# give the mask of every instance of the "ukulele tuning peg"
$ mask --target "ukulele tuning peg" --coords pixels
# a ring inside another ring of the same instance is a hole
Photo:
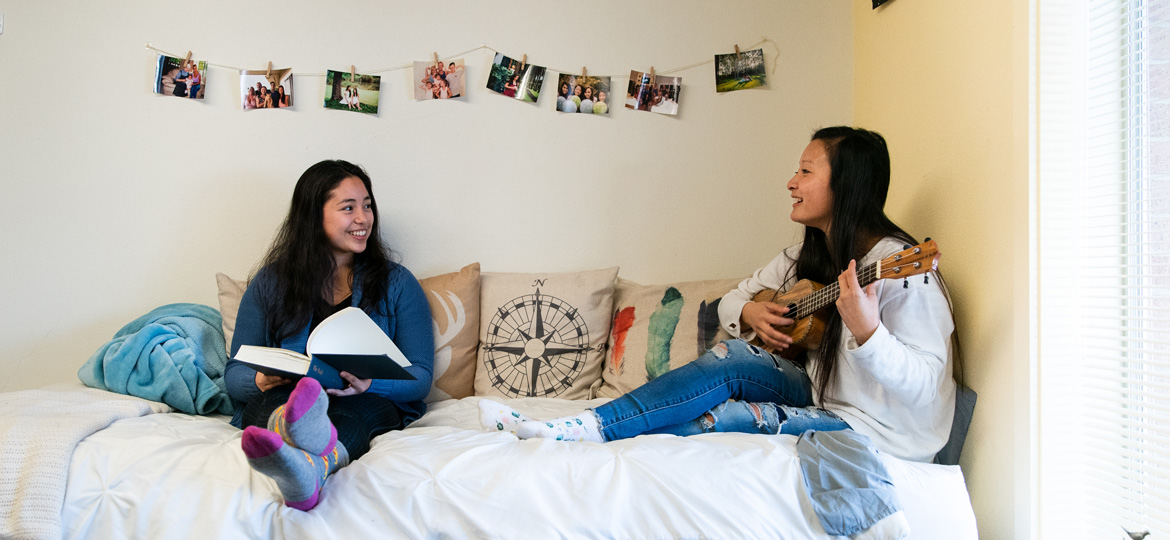
[[[903,283],[903,287],[904,289],[908,288],[908,278],[904,278]]]
[[[912,246],[909,244],[904,244],[903,249],[910,249]]]
[[[924,275],[924,284],[929,284],[929,274],[925,274],[927,275]]]
[[[926,237],[924,240],[924,242],[930,242],[931,240],[931,238],[930,237]]]

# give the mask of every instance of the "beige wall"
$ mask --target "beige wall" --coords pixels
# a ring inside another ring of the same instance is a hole
[[[893,163],[893,182],[887,212],[916,236],[935,237],[944,255],[941,265],[951,287],[965,352],[968,383],[980,396],[962,462],[983,539],[1029,538],[1030,534],[1032,409],[1029,315],[1029,232],[1027,2],[1002,0],[980,2],[898,0],[872,11],[868,2],[854,2],[854,123],[884,133],[890,144]]]
[[[342,158],[362,164],[372,174],[387,236],[419,277],[450,271],[477,260],[489,271],[561,271],[620,266],[623,277],[647,283],[746,276],[794,239],[783,187],[812,128],[851,121],[852,114],[852,12],[848,0],[769,0],[563,3],[538,0],[440,3],[370,0],[336,3],[307,0],[280,2],[125,0],[117,2],[42,0],[0,3],[6,27],[0,37],[0,267],[0,392],[74,379],[77,368],[121,326],[158,305],[182,301],[216,305],[214,273],[246,276],[271,240],[300,172],[319,159]],[[371,71],[458,53],[484,45],[553,69],[609,76],[623,89],[630,70],[684,68],[680,116],[670,117],[615,108],[608,119],[555,113],[551,90],[535,105],[512,101],[483,89],[492,52],[481,50],[465,55],[470,95],[464,102],[408,101],[406,72],[383,72],[382,113],[375,118],[321,108],[324,69]],[[207,74],[208,96],[204,104],[151,93],[155,58],[145,44],[238,68],[294,68],[294,111],[240,111],[238,71],[214,65]],[[769,88],[719,95],[714,89],[713,54],[751,45],[763,38],[774,69]]]

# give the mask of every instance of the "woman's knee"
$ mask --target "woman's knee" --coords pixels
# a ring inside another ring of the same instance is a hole
[[[775,367],[775,360],[771,354],[740,339],[728,339],[716,344],[696,361],[708,369],[734,370],[746,365],[758,365]]]

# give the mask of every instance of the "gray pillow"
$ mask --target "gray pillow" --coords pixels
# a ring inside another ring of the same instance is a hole
[[[948,441],[935,457],[934,463],[946,465],[957,465],[968,429],[970,425],[977,398],[976,392],[960,384],[956,387],[955,410],[951,431]]]

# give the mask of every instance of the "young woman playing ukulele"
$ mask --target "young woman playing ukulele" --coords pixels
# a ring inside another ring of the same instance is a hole
[[[862,288],[858,271],[865,266],[867,282],[873,279],[871,263],[892,256],[917,241],[886,217],[883,210],[890,179],[890,162],[885,140],[877,133],[843,126],[818,130],[800,157],[799,169],[786,186],[793,200],[791,219],[805,226],[803,243],[788,248],[725,296],[718,307],[722,327],[738,339],[721,342],[696,360],[671,371],[606,404],[573,416],[537,422],[491,401],[481,401],[481,422],[489,429],[516,431],[517,436],[606,442],[652,432],[685,435],[713,432],[731,432],[800,434],[810,429],[821,431],[852,429],[870,437],[879,450],[906,460],[929,462],[946,443],[952,422],[956,387],[952,375],[952,315],[941,279],[878,280]],[[757,293],[770,289],[789,290],[800,280],[838,285],[840,296],[821,311],[825,324],[819,346],[810,346],[800,364],[789,360],[797,344],[778,328],[793,324],[787,305],[751,301]]]

